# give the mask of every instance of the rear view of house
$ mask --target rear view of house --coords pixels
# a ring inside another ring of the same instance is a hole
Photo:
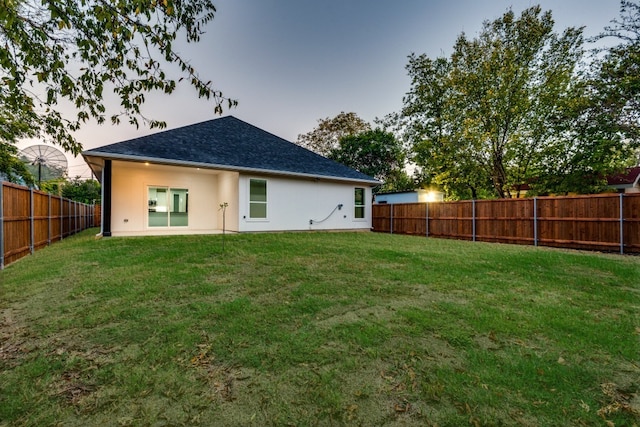
[[[380,182],[364,174],[316,154],[234,117],[228,116],[85,151],[82,155],[102,184],[102,235],[107,236],[218,233],[222,228],[222,205],[226,204],[225,226],[227,230],[241,232],[299,230],[354,230],[371,228],[371,189]]]

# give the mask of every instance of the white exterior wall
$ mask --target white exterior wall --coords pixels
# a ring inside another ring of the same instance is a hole
[[[239,212],[238,185],[239,173],[235,172],[223,172],[218,175],[218,185],[217,189],[218,195],[218,207],[220,204],[227,203],[225,219],[225,229],[231,231],[239,232],[238,224]],[[218,208],[218,228],[222,230],[223,220],[223,212]]]
[[[239,180],[239,231],[244,232],[298,230],[341,230],[359,229],[369,230],[371,226],[371,188],[365,184],[344,183],[320,180],[241,174]],[[249,182],[251,178],[258,179],[265,179],[267,183],[267,220],[249,218]],[[356,187],[365,189],[365,219],[355,219],[354,191]],[[341,210],[336,209],[339,204],[343,205]]]
[[[195,234],[215,233],[222,229],[222,215],[219,211],[220,195],[230,198],[233,193],[237,194],[237,183],[234,188],[233,182],[237,182],[237,173],[200,169],[127,162],[112,161],[112,196],[111,231],[113,236],[138,235]],[[151,186],[189,189],[188,211],[188,227],[148,227],[148,189]],[[226,215],[228,229],[237,228],[237,215],[233,215],[233,207]],[[234,200],[228,202],[231,208]]]
[[[234,172],[118,161],[112,161],[112,193],[111,232],[113,236],[190,234],[207,234],[220,233],[224,224],[220,205],[226,202],[225,226],[227,231],[239,232],[358,229],[369,230],[371,226],[371,188],[367,185],[319,180],[242,174]],[[148,191],[149,187],[165,187],[188,190],[188,227],[148,227]],[[267,180],[267,220],[249,219],[249,182],[251,178]],[[354,191],[356,187],[365,189],[365,219],[355,218]],[[337,209],[338,204],[344,205],[341,209]]]

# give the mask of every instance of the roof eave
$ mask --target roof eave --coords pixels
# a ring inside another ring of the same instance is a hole
[[[88,161],[86,157],[92,157],[104,159],[128,161],[140,163],[148,162],[150,163],[174,166],[191,167],[216,170],[222,170],[261,174],[296,177],[315,179],[321,179],[344,182],[349,182],[366,184],[373,187],[382,184],[381,181],[342,177],[332,175],[310,174],[277,170],[244,167],[238,166],[224,165],[196,162],[184,161],[150,157],[143,157],[132,155],[105,153],[93,150],[89,150],[81,153],[93,171],[92,165],[100,167],[97,163]]]

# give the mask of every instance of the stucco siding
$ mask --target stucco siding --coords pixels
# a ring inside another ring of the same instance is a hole
[[[310,179],[291,179],[282,177],[241,174],[239,181],[239,231],[244,232],[298,230],[330,230],[371,229],[371,188],[365,185]],[[267,217],[263,219],[251,219],[249,212],[249,183],[251,179],[263,179],[267,181]],[[365,218],[355,218],[354,191],[356,187],[365,189]],[[343,205],[340,210],[337,205]]]
[[[218,193],[219,181],[219,173],[209,170],[138,163],[113,161],[111,232],[113,236],[136,235],[197,234],[216,232],[220,228],[218,211],[219,201]],[[184,227],[149,227],[148,220],[148,190],[150,186],[157,187],[188,189],[188,225]]]
[[[190,234],[221,233],[223,225],[221,204],[226,203],[225,230],[232,232],[246,232],[300,230],[346,230],[371,228],[371,188],[365,185],[310,179],[298,179],[268,175],[250,175],[232,171],[223,171],[118,161],[113,161],[111,231],[113,236]],[[150,226],[149,199],[154,197],[148,192],[150,188],[188,190],[188,226]],[[261,219],[249,218],[249,183],[251,179],[265,180],[267,187],[267,217]],[[364,218],[355,218],[354,188],[362,188],[365,192]]]
[[[218,188],[217,190],[219,203],[218,204],[218,228],[222,229],[223,221],[223,213],[220,208],[220,204],[227,203],[225,219],[225,229],[231,231],[239,232],[238,224],[239,212],[238,186],[239,172],[223,172],[218,175]]]

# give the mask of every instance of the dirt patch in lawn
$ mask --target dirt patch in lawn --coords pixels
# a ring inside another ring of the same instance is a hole
[[[28,331],[19,320],[16,310],[9,308],[4,309],[0,309],[0,366],[7,368],[16,366],[19,362],[29,351],[28,341],[30,337]]]
[[[391,298],[383,305],[378,305],[361,307],[347,306],[335,306],[321,312],[317,315],[318,321],[314,322],[316,326],[322,329],[335,327],[335,325],[353,323],[361,321],[388,321],[395,317],[398,310],[413,307],[428,310],[429,306],[442,301],[464,304],[465,302],[440,292],[430,290],[426,285],[407,285],[404,290],[409,296]]]

